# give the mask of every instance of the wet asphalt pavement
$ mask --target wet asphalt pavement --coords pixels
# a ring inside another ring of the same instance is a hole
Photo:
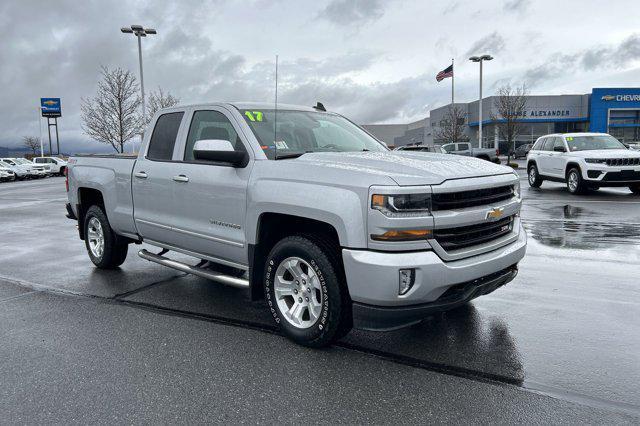
[[[120,270],[99,272],[90,262],[72,222],[64,217],[65,192],[63,178],[0,184],[0,384],[0,411],[12,422],[114,422],[293,421],[310,418],[318,422],[424,422],[428,421],[637,423],[640,419],[640,228],[640,199],[625,189],[605,189],[583,196],[570,196],[561,184],[544,183],[540,190],[530,190],[523,175],[524,204],[522,216],[529,238],[528,252],[517,278],[505,287],[473,301],[469,306],[433,317],[416,326],[388,333],[353,331],[332,349],[317,351],[300,348],[277,335],[262,303],[249,303],[247,291],[222,286],[141,260],[134,254],[140,247],[131,245],[129,257]]]

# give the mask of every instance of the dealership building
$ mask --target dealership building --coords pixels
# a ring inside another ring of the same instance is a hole
[[[527,96],[526,105],[526,114],[519,120],[522,124],[522,131],[516,141],[516,145],[534,142],[540,136],[551,133],[580,132],[599,132],[608,133],[624,142],[640,142],[640,88],[595,88],[588,94],[564,95],[535,95]],[[449,142],[438,138],[440,126],[447,114],[450,104],[430,111],[429,117],[416,122],[402,125],[365,125],[364,127],[391,146],[398,146],[410,144],[441,144]],[[502,121],[496,110],[496,96],[491,96],[483,99],[482,134],[482,141],[478,141],[479,116],[478,118],[479,101],[454,104],[464,112],[464,136],[476,147],[481,146],[486,148],[495,147],[505,153],[507,149],[506,142],[500,138],[498,127]]]

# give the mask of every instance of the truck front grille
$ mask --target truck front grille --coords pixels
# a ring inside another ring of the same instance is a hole
[[[621,158],[617,159],[607,159],[605,163],[609,166],[629,166],[640,165],[640,158]]]
[[[513,228],[514,216],[510,216],[494,222],[490,222],[467,226],[451,228],[438,229],[434,229],[433,234],[434,238],[443,249],[449,251],[485,243],[498,238],[511,232]]]
[[[504,186],[459,192],[437,193],[432,194],[432,211],[457,209],[478,206],[486,205],[510,199],[514,196],[514,185],[508,185]]]

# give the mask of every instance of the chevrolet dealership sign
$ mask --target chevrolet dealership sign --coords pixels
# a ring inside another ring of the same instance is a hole
[[[600,100],[607,101],[612,101],[614,100],[618,102],[640,102],[640,95],[636,94],[631,95],[631,94],[624,95],[620,94],[618,95],[603,95]]]

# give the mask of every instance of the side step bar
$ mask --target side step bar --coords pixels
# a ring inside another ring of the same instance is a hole
[[[230,276],[196,266],[189,265],[163,256],[161,255],[167,252],[164,250],[157,254],[152,253],[143,248],[137,253],[141,258],[184,272],[195,275],[227,285],[239,288],[249,288],[249,281],[245,279]]]

